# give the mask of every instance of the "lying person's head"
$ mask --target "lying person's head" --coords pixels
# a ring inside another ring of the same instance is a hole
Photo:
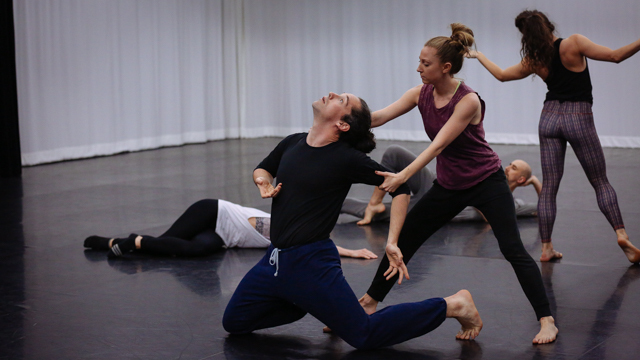
[[[513,183],[520,185],[524,185],[531,176],[532,172],[531,168],[529,164],[522,160],[517,159],[511,162],[505,169],[505,174],[507,178],[508,182]]]

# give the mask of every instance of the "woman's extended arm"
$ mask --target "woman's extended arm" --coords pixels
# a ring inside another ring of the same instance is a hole
[[[575,43],[580,54],[594,60],[619,63],[632,56],[640,50],[640,39],[637,40],[629,44],[614,50],[604,46],[595,43],[583,35],[575,34],[566,39]]]
[[[378,187],[388,192],[394,192],[401,184],[405,182],[418,171],[423,168],[439,154],[454,140],[458,137],[471,122],[481,111],[481,104],[478,96],[474,92],[464,96],[457,105],[452,115],[436,136],[431,143],[413,162],[400,172],[396,174],[387,172],[376,171],[376,174],[385,176],[385,182]]]
[[[399,235],[402,229],[407,212],[410,196],[407,194],[400,194],[393,197],[391,208],[391,215],[387,243],[385,251],[389,261],[389,267],[384,274],[387,280],[391,279],[397,272],[399,275],[398,284],[402,283],[403,278],[409,279],[409,274],[406,265],[403,260],[403,256],[401,251],[397,245],[399,239]]]
[[[372,113],[372,122],[371,127],[374,128],[382,125],[389,121],[406,113],[412,109],[417,105],[422,85],[420,85],[410,89],[402,95],[402,97],[388,106]]]
[[[527,69],[521,62],[508,68],[504,70],[487,58],[485,55],[478,51],[474,50],[470,50],[465,57],[470,58],[475,58],[498,80],[502,82],[522,79],[525,78],[533,73],[532,71]]]

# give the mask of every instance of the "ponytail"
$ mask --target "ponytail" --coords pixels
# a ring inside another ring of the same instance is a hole
[[[452,34],[450,37],[442,36],[434,37],[424,44],[437,50],[437,55],[442,63],[450,62],[452,66],[450,71],[450,75],[453,76],[461,70],[464,59],[464,55],[468,52],[470,47],[474,45],[474,35],[472,30],[466,26],[460,23],[452,23],[450,26],[452,30]]]
[[[521,42],[522,46],[520,53],[523,65],[529,69],[534,70],[541,67],[545,68],[549,68],[554,55],[553,38],[555,27],[549,20],[545,14],[536,10],[526,10],[519,14],[515,20],[515,25],[522,34]]]
[[[345,141],[352,147],[365,153],[369,153],[376,148],[375,136],[371,130],[371,112],[366,102],[360,97],[361,106],[358,110],[353,106],[351,113],[345,115],[340,119],[350,125],[349,130],[340,134],[340,140]]]

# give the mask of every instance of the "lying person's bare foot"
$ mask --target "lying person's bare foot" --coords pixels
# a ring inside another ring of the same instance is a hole
[[[378,302],[367,294],[365,294],[362,298],[358,299],[360,304],[368,315],[369,315],[373,314],[376,310]],[[326,325],[323,329],[324,334],[325,333],[330,333],[333,331],[327,326]]]
[[[385,205],[381,202],[380,203],[374,204],[369,203],[366,208],[365,211],[364,218],[356,223],[358,224],[356,225],[365,225],[370,224],[374,216],[380,213],[383,213],[386,209]]]
[[[640,250],[633,245],[630,241],[625,229],[624,228],[616,230],[617,235],[618,239],[617,240],[618,244],[625,254],[630,262],[635,264],[640,262]]]
[[[550,343],[555,341],[558,333],[558,328],[555,326],[555,322],[553,316],[548,316],[540,319],[541,328],[539,333],[535,337],[532,342],[535,344],[545,344]]]
[[[455,318],[462,325],[461,330],[457,333],[456,338],[462,340],[473,340],[478,336],[483,326],[483,323],[478,312],[471,295],[469,291],[465,290],[460,290],[459,292],[444,299],[447,303],[446,317],[451,318]]]
[[[551,242],[546,242],[548,243],[542,243],[542,253],[540,259],[541,262],[547,262],[554,259],[559,259],[563,257],[562,253],[559,252],[553,249],[553,246]]]

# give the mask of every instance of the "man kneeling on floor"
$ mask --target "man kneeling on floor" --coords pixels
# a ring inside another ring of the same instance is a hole
[[[230,334],[243,334],[296,321],[309,313],[328,326],[349,344],[360,349],[366,349],[393,345],[425,334],[435,329],[448,317],[457,319],[462,326],[455,338],[472,340],[478,335],[483,325],[469,291],[462,290],[451,296],[389,306],[370,315],[361,307],[356,296],[343,276],[339,255],[329,235],[338,218],[342,204],[353,182],[379,186],[385,179],[374,172],[387,170],[365,155],[375,148],[374,136],[370,130],[371,116],[365,101],[353,95],[331,93],[313,103],[313,124],[309,132],[290,135],[280,142],[275,148],[254,170],[253,178],[263,198],[273,198],[271,224],[271,244],[265,255],[243,278],[227,306],[223,319],[223,326]],[[406,184],[392,193],[391,218],[386,252],[390,265],[386,275],[390,277],[399,274],[399,282],[410,277],[396,243],[406,215],[410,192]],[[278,181],[277,187],[272,186],[275,176]]]

